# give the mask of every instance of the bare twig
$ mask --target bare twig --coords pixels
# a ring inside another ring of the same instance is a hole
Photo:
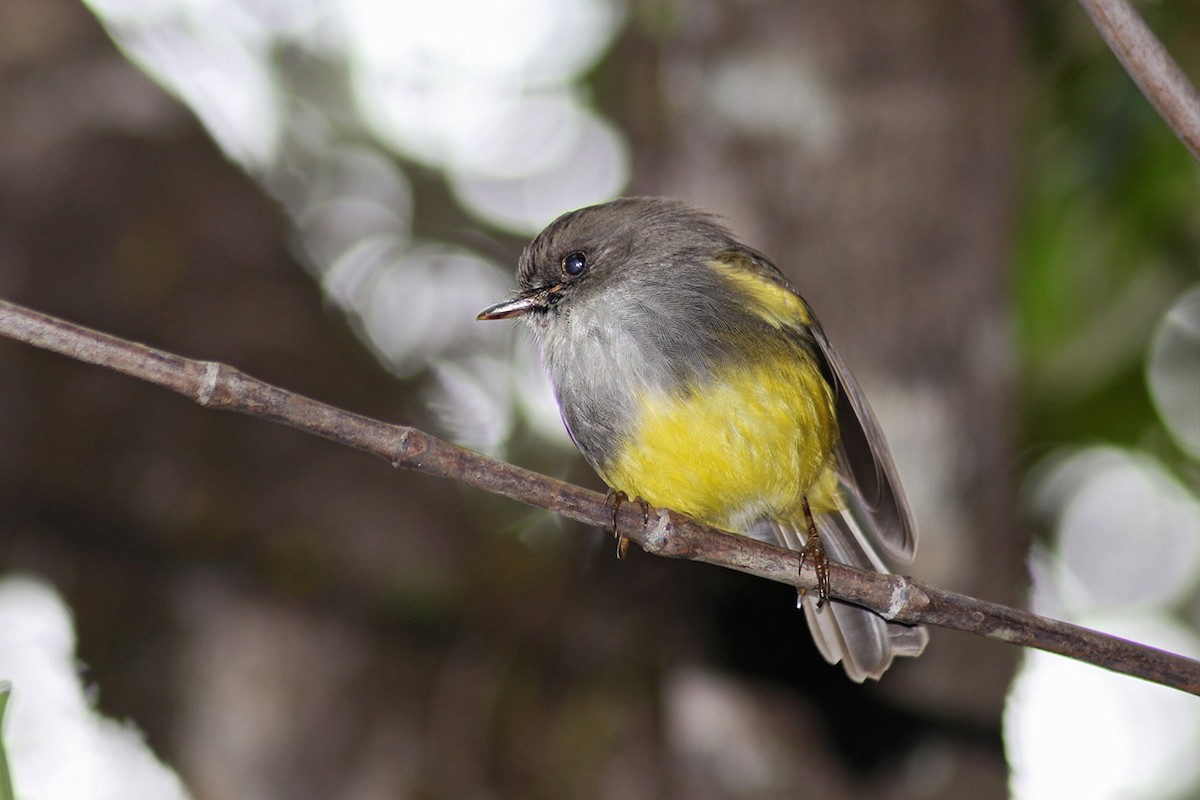
[[[1128,0],[1079,0],[1131,77],[1195,158],[1200,159],[1200,96],[1154,34]]]
[[[282,423],[379,456],[396,467],[454,480],[595,526],[611,526],[611,511],[600,494],[465,450],[412,427],[393,425],[347,412],[261,382],[231,367],[214,362],[192,360],[107,335],[0,300],[0,335],[121,372],[182,394],[209,408],[234,411]],[[936,625],[1019,645],[1035,647],[1200,696],[1200,662],[1094,631],[932,587],[904,577],[865,572],[833,564],[831,568],[831,594],[902,623]],[[799,554],[706,527],[671,512],[659,511],[646,524],[640,505],[626,504],[618,517],[618,531],[648,552],[662,556],[706,562],[810,590],[817,586],[811,565],[800,572]]]

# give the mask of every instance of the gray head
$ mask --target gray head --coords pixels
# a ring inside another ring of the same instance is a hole
[[[637,393],[645,389],[682,390],[709,375],[714,366],[733,353],[729,334],[734,328],[764,324],[743,311],[728,283],[710,264],[730,252],[746,250],[712,217],[669,198],[627,198],[563,214],[534,239],[521,255],[518,272],[519,295],[480,312],[479,319],[523,318],[536,335],[568,429],[592,465],[600,465],[624,432]]]
[[[641,283],[645,281],[660,282],[676,285],[691,276],[680,276],[681,271],[699,265],[738,245],[730,234],[709,215],[673,199],[645,197],[622,199],[564,214],[551,224],[526,248],[519,262],[518,280],[522,290],[562,283],[564,294],[581,296],[610,287],[614,277],[619,276]]]
[[[694,289],[713,289],[719,282],[704,265],[726,251],[740,247],[732,235],[711,216],[670,198],[632,197],[580,209],[560,216],[538,235],[522,253],[518,269],[519,296],[481,312],[479,319],[493,319],[527,315],[536,329],[544,329],[552,317],[572,308],[591,307],[599,295],[607,295],[613,301],[638,305],[638,297],[659,304]]]

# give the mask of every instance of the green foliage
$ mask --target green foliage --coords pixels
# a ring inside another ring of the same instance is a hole
[[[1026,436],[1035,445],[1101,440],[1137,445],[1152,437],[1158,422],[1146,388],[1142,366],[1151,334],[1170,304],[1200,278],[1200,167],[1146,100],[1082,15],[1040,3],[1033,15],[1029,131],[1023,162],[1025,171],[1014,290],[1022,361],[1026,368]],[[1169,32],[1168,47],[1183,54],[1200,33],[1200,15],[1182,14],[1149,20],[1156,30]]]

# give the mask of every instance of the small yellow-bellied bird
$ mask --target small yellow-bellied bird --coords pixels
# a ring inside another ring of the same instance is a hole
[[[562,215],[537,236],[522,254],[518,268],[519,295],[480,312],[479,319],[523,318],[534,332],[568,432],[582,454],[612,490],[728,531],[774,539],[823,565],[826,551],[835,562],[886,573],[880,550],[900,562],[912,561],[917,543],[917,530],[883,434],[857,382],[827,339],[808,305],[768,258],[741,243],[709,215],[667,198],[623,198]],[[808,592],[800,600],[818,649],[831,664],[841,662],[851,680],[878,679],[897,656],[919,656],[929,639],[925,629],[889,622],[870,611],[835,600],[821,604]]]

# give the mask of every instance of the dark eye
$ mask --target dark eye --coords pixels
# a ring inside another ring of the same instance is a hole
[[[572,276],[576,276],[582,273],[586,267],[586,258],[583,252],[576,251],[569,254],[562,259],[562,269],[565,274]]]

